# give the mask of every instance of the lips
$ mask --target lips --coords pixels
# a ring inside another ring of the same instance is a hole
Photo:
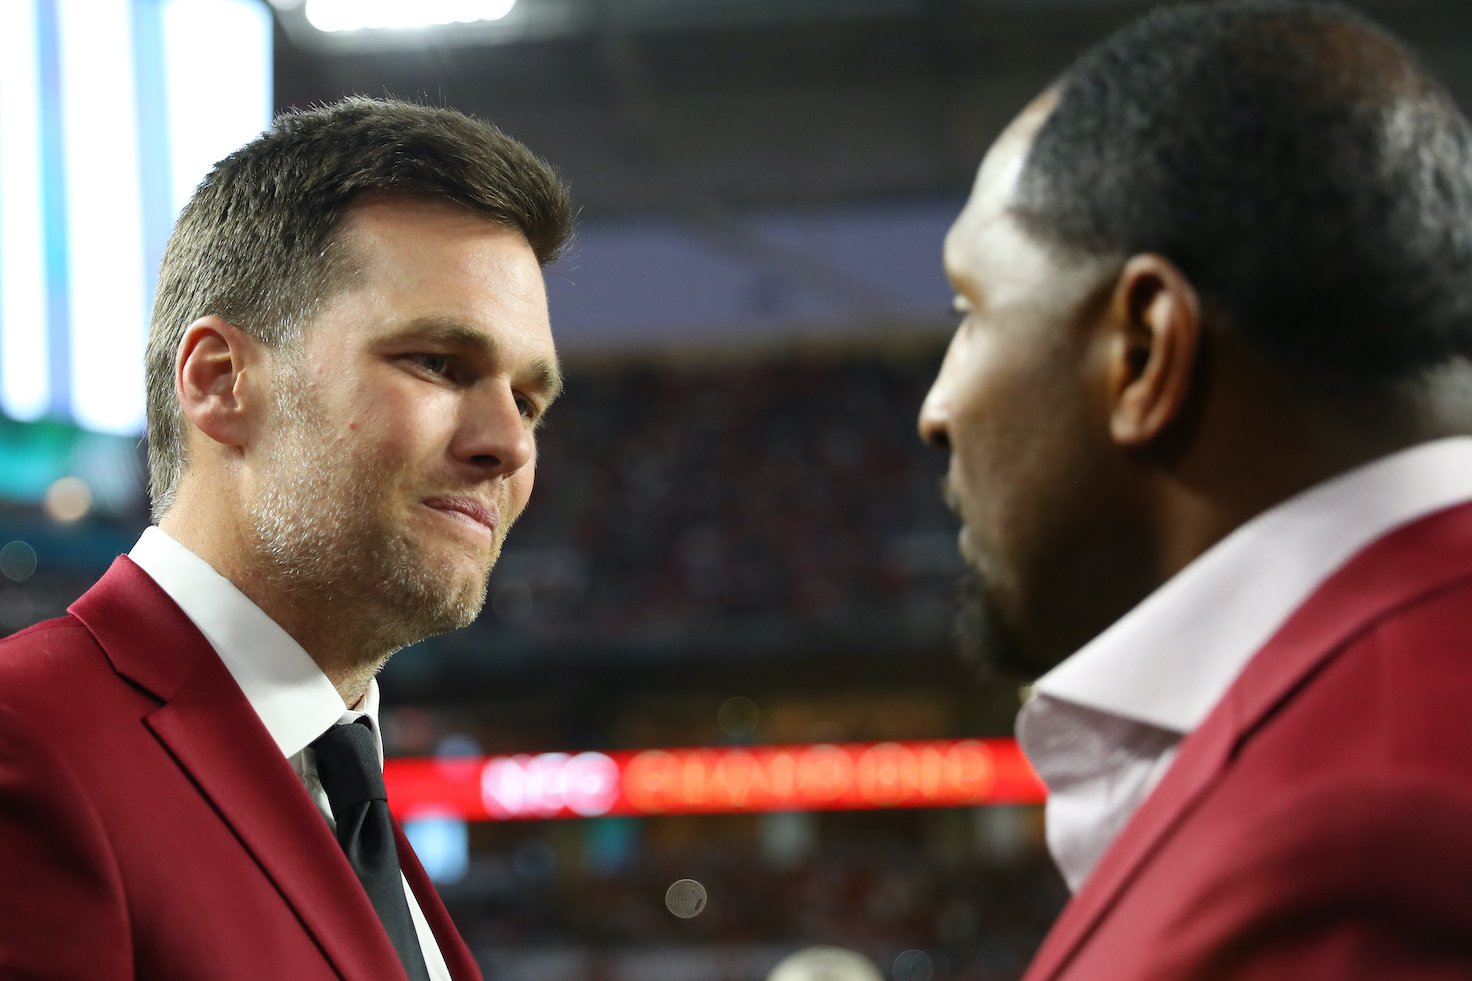
[[[424,500],[424,504],[431,508],[479,525],[494,533],[498,525],[497,513],[474,499],[458,497],[436,497]]]

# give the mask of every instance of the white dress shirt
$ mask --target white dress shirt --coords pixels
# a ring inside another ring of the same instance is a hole
[[[300,645],[237,588],[202,559],[157,527],[147,528],[128,556],[175,601],[215,650],[285,757],[297,772],[328,823],[335,827],[328,799],[318,778],[311,743],[331,726],[366,716],[370,720],[381,762],[384,753],[378,727],[379,692],[373,679],[358,706],[348,708],[332,683]],[[407,880],[403,885],[430,976],[435,981],[450,981],[449,970]]]
[[[1039,680],[1017,720],[1018,741],[1049,789],[1046,816],[1048,846],[1070,888],[1077,891],[1112,841],[1167,770],[1182,739],[1204,721],[1251,658],[1325,579],[1368,544],[1399,526],[1443,508],[1472,500],[1472,438],[1455,436],[1406,449],[1315,486],[1253,518],[1206,551],[1099,636]]]

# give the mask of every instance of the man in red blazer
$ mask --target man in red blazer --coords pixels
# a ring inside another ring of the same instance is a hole
[[[1401,44],[1342,7],[1251,1],[1165,7],[1090,50],[997,138],[944,248],[962,322],[919,416],[922,437],[950,452],[948,494],[963,523],[959,547],[975,575],[964,620],[972,648],[1040,678],[1018,720],[1019,739],[1049,787],[1048,844],[1074,895],[1031,966],[1027,979],[1472,978],[1472,431],[1472,126]]]
[[[216,166],[181,215],[163,261],[147,356],[151,488],[156,526],[63,616],[0,641],[0,977],[74,979],[479,978],[479,970],[373,784],[381,764],[375,672],[396,649],[474,619],[505,534],[529,498],[535,467],[534,429],[560,385],[540,266],[557,254],[571,229],[567,191],[544,163],[493,127],[451,111],[396,102],[354,99],[290,116]],[[357,752],[350,800],[323,740],[346,734]]]

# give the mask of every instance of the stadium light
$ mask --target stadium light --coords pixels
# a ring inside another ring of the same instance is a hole
[[[500,20],[506,17],[515,5],[515,0],[306,0],[305,15],[311,26],[322,32],[336,33],[375,29],[413,29]]]
[[[94,432],[136,437],[144,425],[143,357],[158,261],[178,210],[212,163],[262,130],[271,120],[271,13],[257,0],[3,0],[0,4],[0,416],[31,423],[47,418]],[[2,469],[15,468],[17,445],[8,444]]]
[[[21,3],[7,8],[0,35],[0,410],[16,419],[33,420],[44,416],[51,407],[48,338],[43,326],[47,321],[46,249],[41,124],[41,69],[39,61],[37,12],[33,4]]]

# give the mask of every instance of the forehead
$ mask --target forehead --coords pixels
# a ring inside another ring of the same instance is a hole
[[[1031,103],[999,136],[982,161],[970,197],[946,238],[944,256],[947,271],[953,278],[968,279],[998,256],[986,255],[988,244],[997,238],[1020,239],[1022,234],[1007,212],[1034,138],[1056,104],[1056,94],[1050,90]],[[1017,242],[1000,243],[1007,247],[1016,246]]]
[[[491,220],[452,202],[414,196],[379,192],[355,201],[342,220],[337,237],[354,264],[365,272],[410,282],[431,278],[464,280],[470,287],[497,278],[509,286],[526,286],[518,280],[528,278],[541,285],[540,267],[531,247],[520,230]]]
[[[544,281],[536,255],[522,233],[449,202],[399,195],[375,195],[352,205],[339,230],[338,243],[349,271],[342,293],[328,301],[328,308],[344,303],[374,313],[367,327],[389,329],[408,320],[450,322],[495,335],[502,343],[515,342],[544,347],[552,346]]]

